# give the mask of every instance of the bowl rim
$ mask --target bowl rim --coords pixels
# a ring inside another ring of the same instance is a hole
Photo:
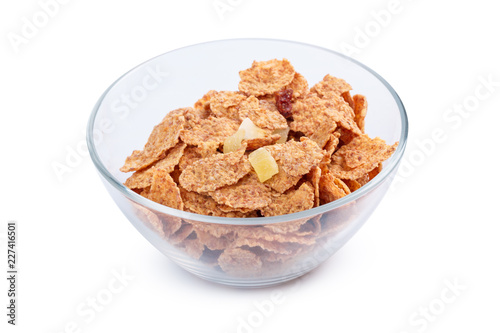
[[[152,210],[184,219],[217,224],[236,225],[264,225],[287,222],[300,219],[305,219],[334,210],[355,201],[376,188],[389,177],[402,159],[406,147],[408,135],[408,118],[404,105],[396,92],[388,82],[375,71],[357,60],[336,51],[323,47],[302,42],[281,39],[261,38],[235,38],[233,39],[220,39],[184,46],[158,55],[139,64],[123,74],[110,85],[99,98],[92,111],[87,125],[86,140],[90,156],[100,175],[117,190],[130,200]],[[401,133],[398,146],[392,156],[387,160],[387,164],[377,176],[364,186],[352,193],[338,200],[303,211],[289,214],[270,217],[244,218],[233,218],[203,215],[179,210],[157,203],[145,198],[126,187],[113,176],[104,165],[97,153],[93,135],[95,120],[103,100],[111,89],[131,72],[151,61],[170,53],[189,48],[201,46],[205,44],[211,44],[233,42],[243,42],[245,41],[287,43],[313,48],[328,52],[341,57],[368,71],[386,87],[394,99],[400,112],[401,126]]]

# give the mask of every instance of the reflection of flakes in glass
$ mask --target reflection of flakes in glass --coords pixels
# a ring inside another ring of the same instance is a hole
[[[219,256],[218,261],[219,265],[223,271],[229,274],[236,276],[240,275],[247,276],[260,273],[262,267],[262,263],[259,257],[255,254],[248,250],[237,248],[228,248]]]
[[[213,250],[223,250],[229,246],[233,242],[235,237],[233,232],[220,237],[216,237],[207,232],[200,230],[195,227],[196,232],[201,243],[205,245],[208,249]]]
[[[300,233],[296,232],[286,232],[284,233],[276,232],[277,229],[272,230],[274,229],[263,227],[243,226],[239,227],[239,226],[233,231],[237,234],[237,238],[246,239],[259,239],[264,240],[270,242],[287,243],[288,244],[293,243],[309,245],[314,244],[315,241],[313,237],[309,237],[309,234]],[[275,228],[279,228],[278,224]],[[300,223],[306,223],[304,221]]]
[[[181,247],[183,247],[188,255],[195,259],[199,259],[202,255],[205,248],[205,245],[197,238],[187,238],[182,242]]]
[[[280,223],[269,224],[264,226],[264,228],[268,229],[275,233],[289,235],[294,235],[299,237],[306,236],[316,235],[320,232],[321,226],[319,221],[319,217],[315,217],[310,219],[303,219]]]

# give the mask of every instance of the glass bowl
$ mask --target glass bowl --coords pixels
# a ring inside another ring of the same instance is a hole
[[[237,39],[210,42],[186,47],[163,54],[145,62],[126,73],[110,86],[99,99],[90,117],[87,130],[87,139],[90,155],[107,190],[120,209],[140,233],[161,252],[184,269],[204,279],[223,284],[241,287],[257,287],[283,283],[307,273],[325,261],[348,241],[367,220],[384,196],[396,173],[406,145],[408,130],[407,116],[404,107],[397,94],[385,80],[372,70],[357,61],[330,50],[297,42],[265,39]],[[345,79],[353,88],[353,92],[366,95],[369,105],[365,128],[370,137],[380,137],[390,144],[400,141],[395,153],[383,164],[383,170],[371,181],[353,193],[336,201],[305,211],[281,216],[254,218],[232,218],[207,216],[177,210],[148,200],[122,185],[129,175],[119,171],[127,156],[135,149],[142,149],[153,127],[160,122],[168,111],[192,105],[209,90],[237,90],[240,70],[250,67],[254,60],[267,60],[287,58],[298,72],[305,76],[311,86],[328,74]]]

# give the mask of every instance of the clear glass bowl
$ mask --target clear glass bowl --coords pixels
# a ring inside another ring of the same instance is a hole
[[[314,269],[344,245],[367,220],[384,196],[396,172],[405,149],[408,131],[407,116],[403,105],[396,93],[387,82],[376,73],[357,61],[327,49],[290,41],[262,39],[235,39],[210,42],[177,49],[147,61],[122,76],[106,90],[95,106],[88,123],[87,138],[90,155],[108,192],[124,214],[143,236],[160,251],[184,269],[204,279],[224,284],[242,287],[254,287],[278,284],[298,277]],[[311,86],[328,74],[342,78],[352,85],[354,93],[365,94],[369,104],[365,130],[370,137],[378,136],[390,144],[400,141],[397,151],[384,163],[383,171],[366,185],[346,197],[322,206],[294,214],[264,218],[227,218],[207,216],[176,210],[148,200],[125,187],[123,183],[129,175],[119,171],[127,156],[135,149],[142,149],[153,127],[160,122],[167,112],[182,107],[191,106],[209,90],[237,90],[240,70],[250,67],[253,60],[266,60],[287,58],[299,73],[303,74]],[[228,250],[222,255],[223,251],[236,245],[243,246],[248,255],[243,256]]]

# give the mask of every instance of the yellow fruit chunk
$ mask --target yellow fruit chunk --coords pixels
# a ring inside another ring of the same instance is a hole
[[[233,152],[239,149],[241,146],[242,139],[243,140],[262,138],[266,136],[265,131],[255,125],[249,118],[245,118],[240,125],[237,131],[233,135],[229,137],[224,141],[223,152],[226,153]]]
[[[241,147],[241,143],[244,138],[245,134],[245,130],[243,129],[239,129],[231,136],[227,137],[225,141],[224,140],[223,151],[224,154],[236,151]]]
[[[281,144],[279,143],[285,143],[287,140],[290,129],[291,128],[287,127],[283,129],[278,129],[274,130],[272,134],[278,134],[280,135],[280,139],[275,143]]]
[[[255,125],[249,118],[245,118],[240,125],[239,129],[243,129],[245,131],[245,135],[243,139],[251,139],[262,138],[266,136],[266,135],[265,131]]]
[[[269,152],[269,151],[262,147],[249,154],[248,158],[259,179],[261,183],[266,181],[279,172],[277,163]]]

